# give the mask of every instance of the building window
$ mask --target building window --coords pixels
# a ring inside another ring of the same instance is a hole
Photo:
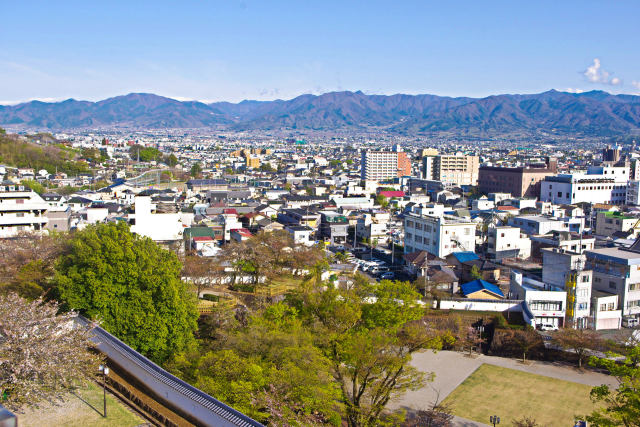
[[[609,281],[609,288],[614,289],[616,289],[616,285],[614,281]]]

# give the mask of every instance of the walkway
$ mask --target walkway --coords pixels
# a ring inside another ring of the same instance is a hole
[[[485,363],[568,381],[594,386],[604,384],[617,387],[617,381],[613,377],[588,370],[583,370],[556,363],[537,361],[531,361],[524,364],[515,359],[505,358],[495,356],[475,355],[471,357],[458,352],[448,351],[442,351],[435,353],[431,351],[426,351],[414,355],[411,364],[422,372],[435,374],[433,380],[420,390],[407,392],[402,397],[390,404],[391,408],[420,409],[427,407],[437,400],[441,402],[481,365]],[[468,427],[485,426],[483,424],[457,417],[454,425]]]

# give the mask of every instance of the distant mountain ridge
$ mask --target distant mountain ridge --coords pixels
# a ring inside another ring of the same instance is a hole
[[[115,127],[144,128],[211,128],[237,130],[362,130],[379,129],[398,134],[450,132],[477,134],[552,132],[558,134],[578,133],[591,136],[620,135],[640,128],[640,96],[628,95],[613,95],[599,90],[577,94],[551,90],[540,94],[490,96],[485,98],[455,98],[432,95],[367,95],[361,92],[332,92],[320,95],[302,95],[290,100],[225,102],[207,104],[195,101],[181,101],[152,94],[134,93],[94,102],[70,100],[53,103],[34,101],[12,106],[0,106],[0,125],[51,130]]]

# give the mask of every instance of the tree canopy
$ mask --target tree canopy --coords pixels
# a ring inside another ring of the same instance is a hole
[[[78,310],[92,319],[101,318],[103,327],[134,348],[157,362],[162,362],[172,354],[186,348],[192,341],[196,326],[197,312],[195,306],[195,298],[188,290],[188,285],[180,280],[181,265],[176,255],[160,247],[148,238],[133,235],[124,222],[90,226],[74,235],[69,242],[68,254],[62,256],[57,266],[55,280],[60,298],[68,308]]]
[[[592,389],[590,395],[592,400],[605,405],[586,416],[586,421],[596,426],[611,427],[615,426],[636,427],[640,426],[640,344],[630,349],[623,362],[619,363],[612,359],[591,357],[589,362],[592,366],[605,369],[618,380],[619,384],[615,391],[606,385],[597,386]]]

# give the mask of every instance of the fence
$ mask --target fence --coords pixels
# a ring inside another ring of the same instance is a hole
[[[442,299],[439,304],[439,308],[443,310],[451,309],[452,310],[481,311],[493,311],[497,312],[512,311],[522,311],[522,300],[494,300],[472,299]]]

